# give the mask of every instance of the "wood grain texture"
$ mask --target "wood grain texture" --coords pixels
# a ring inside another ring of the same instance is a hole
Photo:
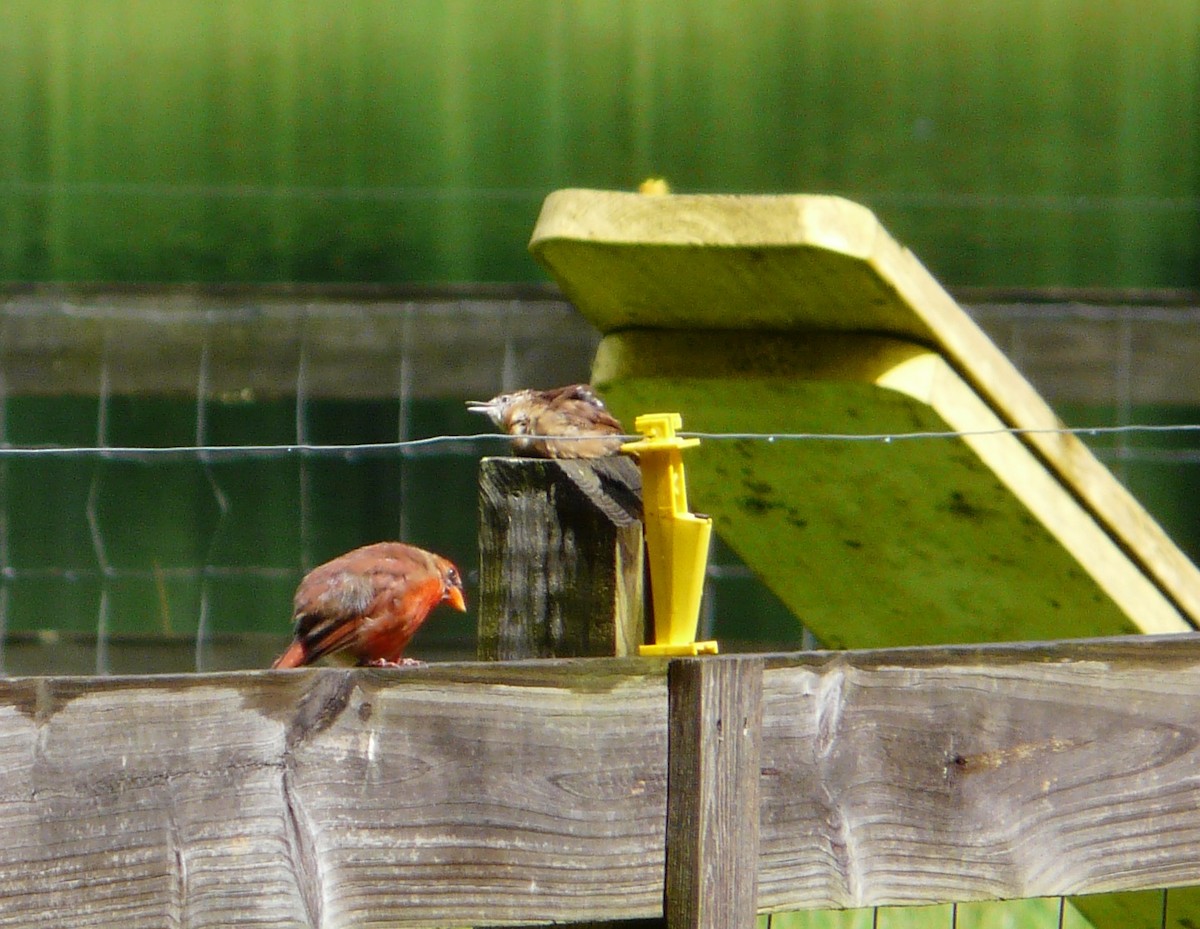
[[[668,929],[750,929],[755,925],[759,832],[759,796],[763,675],[763,659],[751,657],[673,659],[669,667],[669,732],[665,907]]]
[[[599,657],[633,655],[644,640],[643,552],[640,471],[631,459],[621,457],[595,460],[552,460],[521,458],[484,458],[480,465],[480,556],[481,564],[479,654],[483,660],[558,657]]]
[[[868,209],[840,198],[824,196],[652,196],[593,190],[560,190],[547,197],[531,240],[531,252],[547,267],[582,313],[605,334],[634,329],[794,330],[888,334],[936,348],[1008,426],[1052,431],[1061,421],[1015,367],[911,253],[892,238]],[[1101,526],[1195,626],[1200,620],[1200,572],[1135,500],[1076,436],[1042,432],[1021,437],[1066,489],[1077,496]],[[611,390],[606,394],[618,415],[624,414]]]
[[[661,912],[666,750],[664,675],[659,667],[608,663],[602,666],[560,665],[553,669],[500,667],[370,673],[333,670],[129,679],[29,679],[0,683],[0,927],[301,926],[439,926],[581,918],[600,910],[614,918]]]
[[[663,914],[667,814],[668,686],[663,663],[641,658],[438,666],[405,671],[315,669],[181,677],[14,679],[0,684],[0,927],[435,926],[652,919]],[[1086,894],[1200,884],[1200,722],[1200,635],[1064,643],[767,656],[763,676],[758,875],[759,911]],[[1200,915],[1184,895],[1172,901],[1169,926],[1193,925]]]
[[[808,666],[785,659],[768,664],[765,682],[759,908],[838,907],[1105,892],[1196,883],[1200,868],[1193,852],[1200,835],[1200,790],[1193,773],[1200,758],[1200,725],[1195,716],[1195,695],[1200,692],[1200,639],[1189,635],[1038,646],[898,650],[833,654]]]

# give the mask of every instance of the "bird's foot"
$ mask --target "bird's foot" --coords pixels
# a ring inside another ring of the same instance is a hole
[[[393,661],[386,659],[375,659],[367,663],[368,667],[393,669],[407,667],[422,667],[427,666],[425,662],[415,659],[405,657],[401,657],[397,661]]]

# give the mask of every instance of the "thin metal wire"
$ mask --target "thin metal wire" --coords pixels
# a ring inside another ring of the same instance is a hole
[[[1162,900],[1161,921],[1160,925],[1161,929],[1166,929],[1167,925],[1168,909],[1168,889],[1163,887],[1162,896]]]
[[[198,456],[216,461],[294,454],[354,458],[375,454],[398,454],[418,457],[423,453],[443,454],[468,449],[481,444],[508,444],[510,437],[495,432],[456,435],[439,435],[399,441],[374,443],[326,444],[303,443],[279,444],[163,446],[58,446],[0,446],[0,459],[96,457],[106,460],[143,461],[159,458],[189,458]],[[1200,424],[1129,424],[1118,426],[1039,428],[1001,428],[978,430],[937,430],[891,433],[722,433],[685,431],[677,434],[684,438],[699,438],[707,441],[816,442],[859,442],[888,444],[904,441],[966,438],[1008,435],[1072,435],[1094,437],[1105,435],[1127,435],[1143,433],[1180,434],[1200,434]],[[554,438],[558,441],[588,441],[584,436],[529,436],[533,438]],[[643,436],[631,434],[620,437],[629,441],[640,440]]]
[[[217,479],[208,456],[201,454],[200,459],[204,476],[218,508],[218,516],[206,549],[203,564],[199,569],[200,583],[200,598],[195,639],[194,663],[197,672],[207,669],[207,643],[210,637],[212,580],[221,572],[213,565],[213,557],[225,526],[230,509],[228,496]],[[211,355],[211,328],[220,321],[213,311],[209,310],[197,377],[195,441],[198,447],[204,445],[207,432]]]
[[[513,338],[510,320],[519,310],[519,303],[514,302],[506,306],[504,316],[506,325],[505,326],[504,349],[501,373],[501,392],[508,392],[516,389],[521,381],[515,344]]]
[[[1118,423],[1129,423],[1133,417],[1133,328],[1131,320],[1127,318],[1121,321],[1119,327],[1119,343],[1115,361],[1115,401],[1116,419]],[[1128,477],[1128,460],[1122,456],[1130,449],[1127,432],[1116,436],[1116,449],[1117,453],[1114,471],[1119,479],[1124,482]]]
[[[412,356],[410,349],[414,336],[413,309],[410,303],[405,305],[401,327],[401,345],[397,376],[398,413],[397,442],[404,443],[410,441],[412,417],[412,403],[414,378]],[[400,497],[398,521],[399,539],[408,538],[408,507],[411,482],[410,471],[402,455],[398,465],[399,475],[398,480]]]
[[[300,322],[300,342],[295,384],[295,443],[302,447],[308,445],[308,378],[309,358],[307,334],[307,315],[307,306]],[[306,456],[301,456],[299,464],[298,486],[299,500],[300,557],[302,568],[306,572],[315,565],[312,542],[311,493],[311,475]]]
[[[111,673],[111,668],[109,658],[109,632],[110,598],[107,583],[102,586],[98,610],[96,644],[96,653],[95,674],[105,676]]]
[[[1058,912],[1057,929],[1064,929],[1064,925],[1066,902],[1066,896],[1060,896],[1060,900]]]
[[[102,576],[97,618],[96,661],[95,672],[99,675],[107,675],[110,671],[108,656],[109,610],[109,584],[112,572],[99,515],[99,499],[102,469],[98,465],[93,471],[85,508],[85,515],[96,560]],[[109,335],[106,330],[101,355],[101,366],[97,402],[96,446],[102,450],[108,443],[108,410],[111,394],[109,362]]]
[[[10,584],[7,573],[11,566],[9,512],[9,462],[0,461],[0,571],[5,579],[0,584],[0,675],[6,674],[6,655],[5,650],[8,628],[8,613],[10,593]],[[0,366],[0,444],[7,442],[8,435],[7,424],[8,392],[6,375]]]

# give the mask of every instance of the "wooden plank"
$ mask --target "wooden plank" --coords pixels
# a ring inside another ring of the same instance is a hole
[[[210,926],[252,924],[336,927],[371,924],[413,927],[655,918],[663,912],[667,810],[668,699],[664,663],[636,658],[440,666],[407,671],[335,670],[128,678],[9,679],[0,687],[0,926]],[[763,674],[758,876],[759,911],[1089,894],[1199,884],[1200,766],[1200,635],[1063,643],[769,656]],[[1198,915],[1183,894],[1170,907],[1169,925],[1183,927]]]
[[[764,680],[762,811],[759,904],[761,909],[832,908],[1098,893],[1197,883],[1200,873],[1193,851],[1200,836],[1200,789],[1192,773],[1200,759],[1200,733],[1191,702],[1200,690],[1200,637],[1189,635],[1063,644],[831,653],[814,663],[786,659],[770,662]]]
[[[550,460],[519,458],[484,458],[480,464],[480,584],[479,657],[484,660],[559,657],[633,656],[644,639],[643,554],[640,471],[631,459],[620,457],[596,460]]]
[[[916,441],[704,441],[688,462],[689,496],[697,510],[713,515],[717,532],[824,644],[833,647],[874,647],[942,642],[1026,640],[1188,629],[1174,605],[1023,442],[1008,434]],[[649,409],[684,410],[688,429],[718,433],[892,433],[959,430],[994,432],[1004,425],[939,354],[919,345],[881,336],[840,333],[667,332],[659,330],[609,334],[597,354],[592,377],[619,412]]]
[[[535,256],[548,268],[580,311],[605,334],[636,329],[798,331],[884,333],[937,349],[1006,425],[1035,430],[1053,430],[1061,424],[1047,404],[911,253],[895,242],[867,208],[833,196],[686,196],[652,197],[606,191],[562,190],[547,197],[530,245]],[[1021,438],[1127,554],[1195,626],[1200,620],[1200,572],[1077,437],[1044,431]],[[722,369],[698,372],[717,376],[733,374],[744,360],[733,358]],[[615,395],[611,398],[618,414],[628,414]],[[689,424],[695,411],[682,410]]]
[[[637,646],[645,640],[644,547],[641,517],[641,474],[635,462],[626,458],[585,461],[485,458],[480,463],[480,582],[479,657],[485,661],[530,658],[637,655]],[[641,920],[571,922],[568,929],[663,929],[662,918]]]
[[[430,668],[400,673],[333,670],[113,679],[23,679],[0,684],[0,926],[211,926],[248,925],[344,927],[365,925],[432,926],[581,919],[599,911],[613,918],[661,913],[666,764],[665,669],[654,663]]]
[[[406,363],[404,391],[411,397],[489,397],[516,371],[533,370],[549,384],[577,381],[598,339],[590,325],[555,295],[515,289],[506,297],[481,286],[473,299],[470,291],[399,293],[349,289],[194,291],[184,288],[95,292],[87,289],[0,295],[0,368],[8,396],[97,395],[102,367],[108,370],[107,390],[113,395],[194,397],[201,382],[201,360],[206,358],[203,382],[209,400],[235,405],[294,396],[299,388],[309,398],[393,399],[401,395],[401,359]],[[303,354],[304,380],[297,383]]]
[[[669,731],[665,899],[667,925],[673,929],[749,929],[755,924],[759,831],[759,796],[763,677],[763,659],[751,657],[673,659],[669,668]]]
[[[212,399],[232,403],[290,395],[295,391],[296,337],[310,317],[314,327],[304,333],[310,345],[310,396],[364,399],[395,397],[397,386],[396,358],[407,352],[414,375],[408,389],[417,397],[491,395],[504,381],[504,342],[509,340],[519,370],[537,372],[538,383],[564,383],[581,378],[600,336],[553,287],[478,285],[423,287],[140,287],[128,284],[101,289],[84,286],[32,288],[0,285],[0,330],[5,348],[2,358],[9,395],[94,395],[107,344],[111,391],[118,395],[191,395],[196,389],[199,362],[206,340],[215,361]],[[994,342],[1005,345],[1015,323],[1021,330],[1019,367],[1049,400],[1099,404],[1115,402],[1114,374],[1123,351],[1135,372],[1133,403],[1191,405],[1196,399],[1188,377],[1200,352],[1195,291],[1139,293],[1030,291],[1010,293],[954,291]],[[1129,321],[1135,328],[1132,346],[1121,342],[1120,330]],[[1115,307],[1123,296],[1143,305]],[[1101,306],[1076,306],[1078,300]]]

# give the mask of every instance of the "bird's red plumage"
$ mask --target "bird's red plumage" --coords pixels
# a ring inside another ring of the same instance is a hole
[[[310,664],[327,655],[339,653],[359,664],[398,662],[406,645],[435,606],[445,601],[457,609],[465,609],[459,573],[447,559],[413,546],[394,541],[360,547],[314,569],[299,584],[294,599],[295,640],[274,664],[274,668],[292,668]]]

